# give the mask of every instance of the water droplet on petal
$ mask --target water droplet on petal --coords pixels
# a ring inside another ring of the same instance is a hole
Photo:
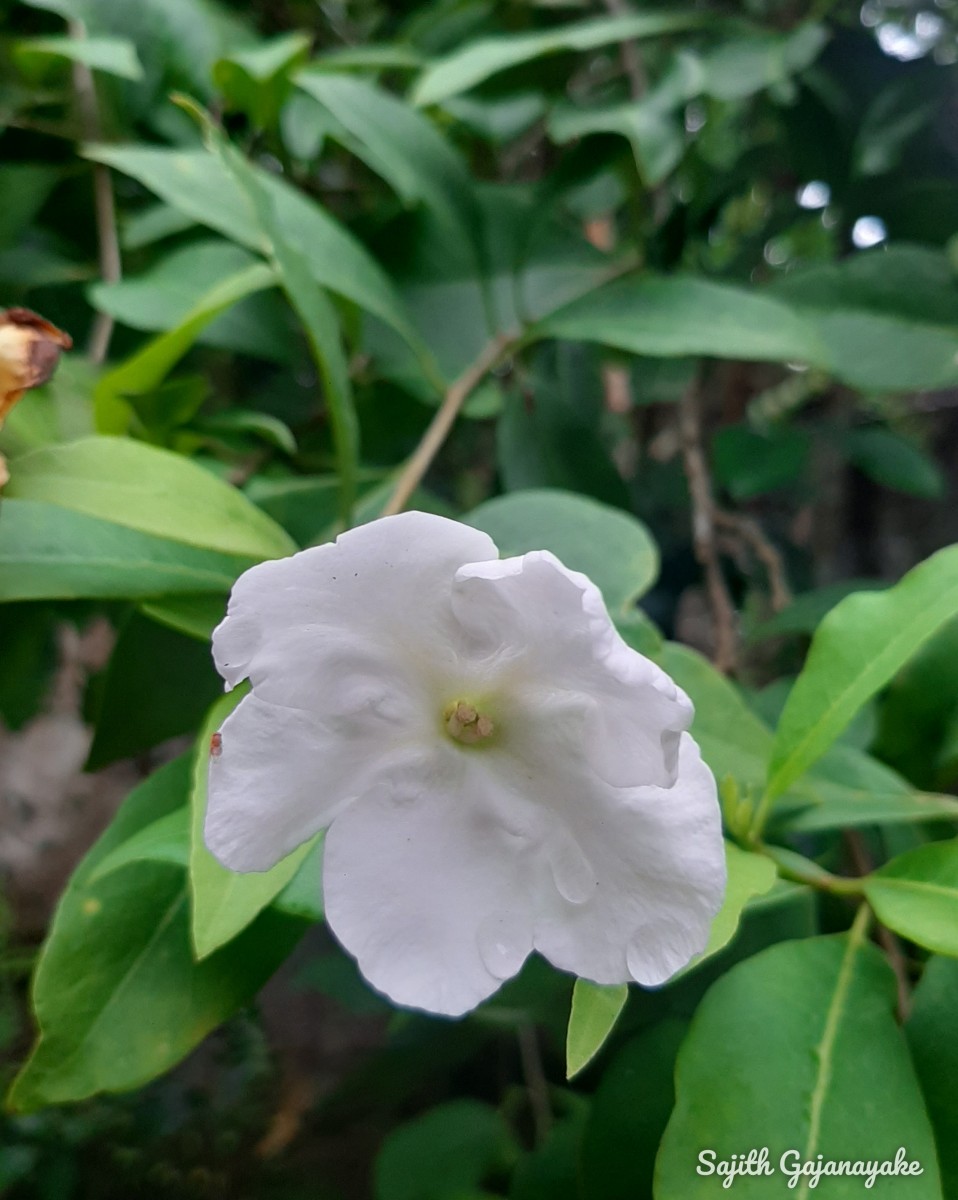
[[[477,933],[478,946],[483,963],[495,978],[505,980],[515,976],[532,949],[532,931],[530,923],[522,913],[499,910],[487,916],[482,922]]]
[[[591,864],[578,844],[570,834],[564,834],[552,840],[548,848],[549,863],[557,890],[564,899],[573,904],[582,904],[594,895],[597,887],[597,876]]]

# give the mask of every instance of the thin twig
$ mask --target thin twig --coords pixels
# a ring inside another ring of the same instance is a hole
[[[748,544],[756,558],[765,566],[769,583],[772,611],[779,612],[790,604],[792,598],[782,557],[766,536],[760,525],[749,517],[715,508],[713,514],[715,523],[723,526],[732,531],[744,542]]]
[[[475,361],[448,388],[440,406],[415,451],[400,474],[391,497],[383,511],[384,516],[401,512],[426,473],[449,433],[465,401],[492,368],[498,363],[513,340],[505,334],[499,334],[488,343]]]
[[[549,1096],[549,1087],[543,1066],[537,1031],[533,1025],[524,1024],[519,1027],[517,1034],[523,1075],[528,1093],[535,1132],[536,1145],[542,1145],[551,1130],[553,1117]]]
[[[639,100],[648,91],[648,78],[640,48],[635,39],[626,39],[620,43],[620,56],[624,70],[629,82],[630,93],[633,100]],[[631,15],[632,9],[622,0],[605,0],[605,7],[612,14],[617,16]]]
[[[899,941],[895,934],[878,920],[876,927],[876,935],[886,954],[896,979],[898,1016],[901,1023],[907,1020],[911,1007],[911,992],[908,974],[908,963]],[[845,842],[856,871],[863,877],[871,874],[874,867],[861,834],[856,830],[849,829],[844,832]]]
[[[113,283],[121,279],[121,261],[113,187],[109,167],[95,162],[92,167],[100,276],[104,282]],[[84,139],[93,142],[101,140],[102,134],[96,88],[92,72],[86,64],[76,61],[72,65],[73,82]],[[106,360],[114,325],[113,317],[103,312],[98,312],[90,337],[88,356],[95,365]],[[68,26],[69,36],[77,41],[87,37],[83,21],[71,20]]]
[[[703,448],[697,383],[693,383],[679,402],[678,411],[679,433],[684,467],[692,505],[692,528],[694,553],[704,572],[707,592],[714,623],[715,637],[714,666],[726,673],[734,668],[737,656],[736,615],[721,567],[715,532],[715,505],[710,474]]]

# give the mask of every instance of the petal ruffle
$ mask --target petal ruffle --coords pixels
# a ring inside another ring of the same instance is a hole
[[[353,656],[361,661],[367,649],[390,660],[393,673],[416,675],[415,666],[436,655],[450,640],[449,596],[455,571],[464,564],[498,557],[495,545],[486,534],[445,518],[415,511],[375,521],[342,534],[335,542],[306,550],[287,558],[260,564],[243,574],[233,588],[226,617],[213,635],[213,653],[218,670],[230,687],[248,677],[261,698],[277,703],[321,710],[328,683],[342,672],[345,638]]]
[[[586,753],[594,770],[613,787],[668,786],[675,779],[680,738],[691,722],[693,710],[689,699],[657,665],[627,646],[614,627],[597,588],[584,575],[568,570],[550,553],[538,550],[516,558],[467,564],[457,572],[451,603],[478,670],[486,672],[510,698],[508,718],[519,740],[536,756],[548,760],[563,740],[575,755]]]
[[[265,871],[331,822],[337,813],[372,785],[377,777],[409,763],[416,753],[409,745],[383,744],[378,755],[370,756],[368,738],[342,728],[330,728],[308,712],[273,705],[250,693],[222,724],[218,754],[210,759],[204,838],[209,849],[225,866],[234,871]]]
[[[567,831],[579,850],[577,895],[571,897],[559,879],[536,923],[535,946],[552,964],[604,985],[634,980],[649,987],[663,983],[706,947],[712,921],[720,906],[725,889],[726,868],[715,782],[690,735],[684,734],[681,742],[676,783],[670,788],[645,787],[623,791],[600,786],[579,794],[580,805],[563,804],[563,812],[573,823]],[[574,788],[581,778],[566,780],[565,789]],[[582,880],[593,884],[588,899]]]
[[[491,781],[475,761],[485,753],[442,748],[428,775],[399,773],[338,815],[326,835],[323,870],[326,918],[333,932],[356,959],[368,982],[399,1004],[455,1017],[473,1008],[517,972],[532,948],[532,895],[535,860],[530,841],[498,820],[495,802],[485,803]]]

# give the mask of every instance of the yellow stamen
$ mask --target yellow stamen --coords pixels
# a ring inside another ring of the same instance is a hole
[[[444,711],[444,722],[446,731],[456,740],[469,745],[488,739],[493,733],[495,729],[494,721],[487,715],[479,712],[474,705],[466,701],[460,700],[450,704]]]

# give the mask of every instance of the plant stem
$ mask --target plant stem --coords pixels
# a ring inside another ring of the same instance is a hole
[[[93,169],[94,201],[99,253],[99,266],[101,278],[107,283],[114,283],[120,280],[122,272],[113,187],[109,167],[95,162]],[[102,135],[96,88],[92,72],[86,64],[76,61],[72,65],[72,76],[84,139],[88,141],[99,141]],[[109,314],[101,312],[96,316],[90,338],[88,356],[98,366],[106,360],[115,320]],[[83,21],[71,20],[68,24],[69,37],[79,41],[87,37]]]
[[[391,497],[382,512],[383,516],[394,515],[402,511],[418,486],[447,437],[465,401],[516,340],[501,333],[489,342],[474,362],[447,389],[441,404],[416,449],[401,472]]]

